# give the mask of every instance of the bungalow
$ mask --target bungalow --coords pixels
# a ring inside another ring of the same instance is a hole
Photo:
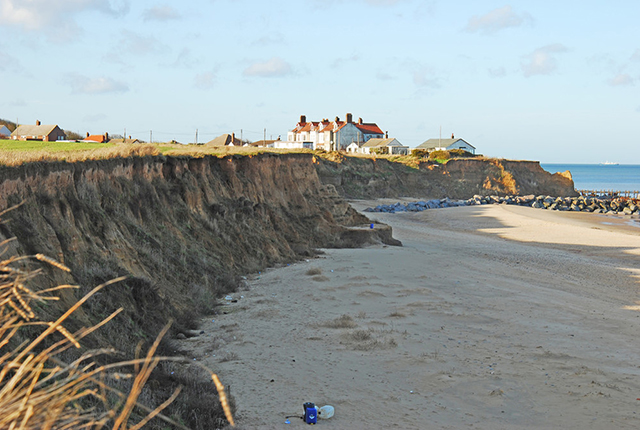
[[[11,131],[7,128],[7,126],[3,124],[4,125],[0,125],[0,138],[2,139],[6,139],[11,135]]]
[[[229,134],[223,134],[217,137],[206,143],[206,145],[215,146],[243,146],[243,142],[240,139],[236,138],[234,133]]]
[[[452,133],[451,139],[441,139],[437,138],[433,139],[429,139],[416,147],[415,149],[424,149],[429,151],[442,150],[447,150],[460,149],[475,154],[475,147],[470,144],[463,139],[456,139]]]
[[[391,155],[407,155],[409,151],[409,147],[402,145],[396,138],[372,138],[360,146],[358,152],[366,154],[377,153],[383,153]],[[348,148],[353,149],[352,143]]]
[[[36,121],[36,125],[21,125],[17,127],[11,135],[11,139],[24,141],[29,140],[51,141],[64,140],[66,137],[64,131],[56,125],[42,125],[40,121]]]
[[[106,133],[102,135],[90,135],[87,131],[86,136],[84,140],[83,138],[83,142],[105,143],[109,141],[109,137],[108,133]]]

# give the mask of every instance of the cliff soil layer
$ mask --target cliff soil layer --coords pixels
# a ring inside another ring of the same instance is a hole
[[[552,174],[543,170],[537,161],[512,161],[496,159],[453,159],[443,164],[426,162],[420,164],[415,168],[381,158],[345,157],[338,161],[334,161],[319,157],[316,166],[322,183],[334,185],[340,193],[348,198],[392,198],[399,197],[468,199],[476,195],[551,195],[557,197],[577,196],[572,179],[561,174]]]

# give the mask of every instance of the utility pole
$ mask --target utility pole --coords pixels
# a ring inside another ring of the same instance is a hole
[[[126,126],[124,129],[123,142],[126,142],[126,137],[127,139],[126,134]]]
[[[266,128],[264,128],[263,144],[266,144]]]
[[[241,131],[241,140],[240,138],[242,144],[243,138],[243,129],[239,130]]]
[[[195,143],[198,144],[198,129],[196,129],[195,138]]]
[[[152,143],[153,142],[152,137],[152,130],[150,130],[150,138],[149,143]]]

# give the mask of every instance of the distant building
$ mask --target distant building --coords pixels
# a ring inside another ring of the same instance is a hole
[[[88,132],[87,135],[85,139],[83,139],[83,142],[89,142],[104,143],[109,142],[109,137],[108,133],[106,133],[102,135],[90,135]]]
[[[407,155],[409,152],[409,147],[402,145],[396,138],[370,138],[367,142],[360,146],[359,151],[360,153],[369,154],[377,152],[392,155]]]
[[[142,142],[138,139],[132,139],[130,135],[129,138],[125,138],[111,139],[110,138],[109,143],[116,144],[139,144]]]
[[[229,134],[223,134],[206,143],[206,145],[215,146],[243,146],[241,139],[236,138],[234,133]]]
[[[51,141],[64,140],[66,137],[64,131],[56,125],[42,125],[40,121],[36,121],[35,125],[19,125],[10,136],[12,140],[19,140],[23,141],[30,140]]]
[[[0,125],[0,138],[5,139],[9,138],[10,134],[11,136],[11,131],[8,129],[6,125]]]
[[[313,121],[307,122],[305,114],[301,116],[299,121],[295,128],[288,133],[286,142],[281,142],[278,147],[319,149],[328,150],[346,150],[351,143],[355,143],[359,146],[364,143],[373,138],[383,138],[384,134],[380,128],[374,123],[365,123],[360,117],[357,122],[353,122],[353,118],[351,113],[347,113],[345,121],[341,121],[337,116],[333,122],[326,119],[315,122]]]
[[[475,154],[476,148],[467,142],[463,139],[455,138],[453,133],[451,139],[441,139],[437,138],[433,139],[429,139],[416,147],[415,149],[422,149],[430,151],[441,150],[445,150],[460,149]]]

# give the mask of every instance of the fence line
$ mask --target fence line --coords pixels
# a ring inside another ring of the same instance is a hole
[[[640,198],[640,190],[581,190],[577,190],[582,196],[589,197],[601,197],[612,198],[619,197],[636,198]]]

